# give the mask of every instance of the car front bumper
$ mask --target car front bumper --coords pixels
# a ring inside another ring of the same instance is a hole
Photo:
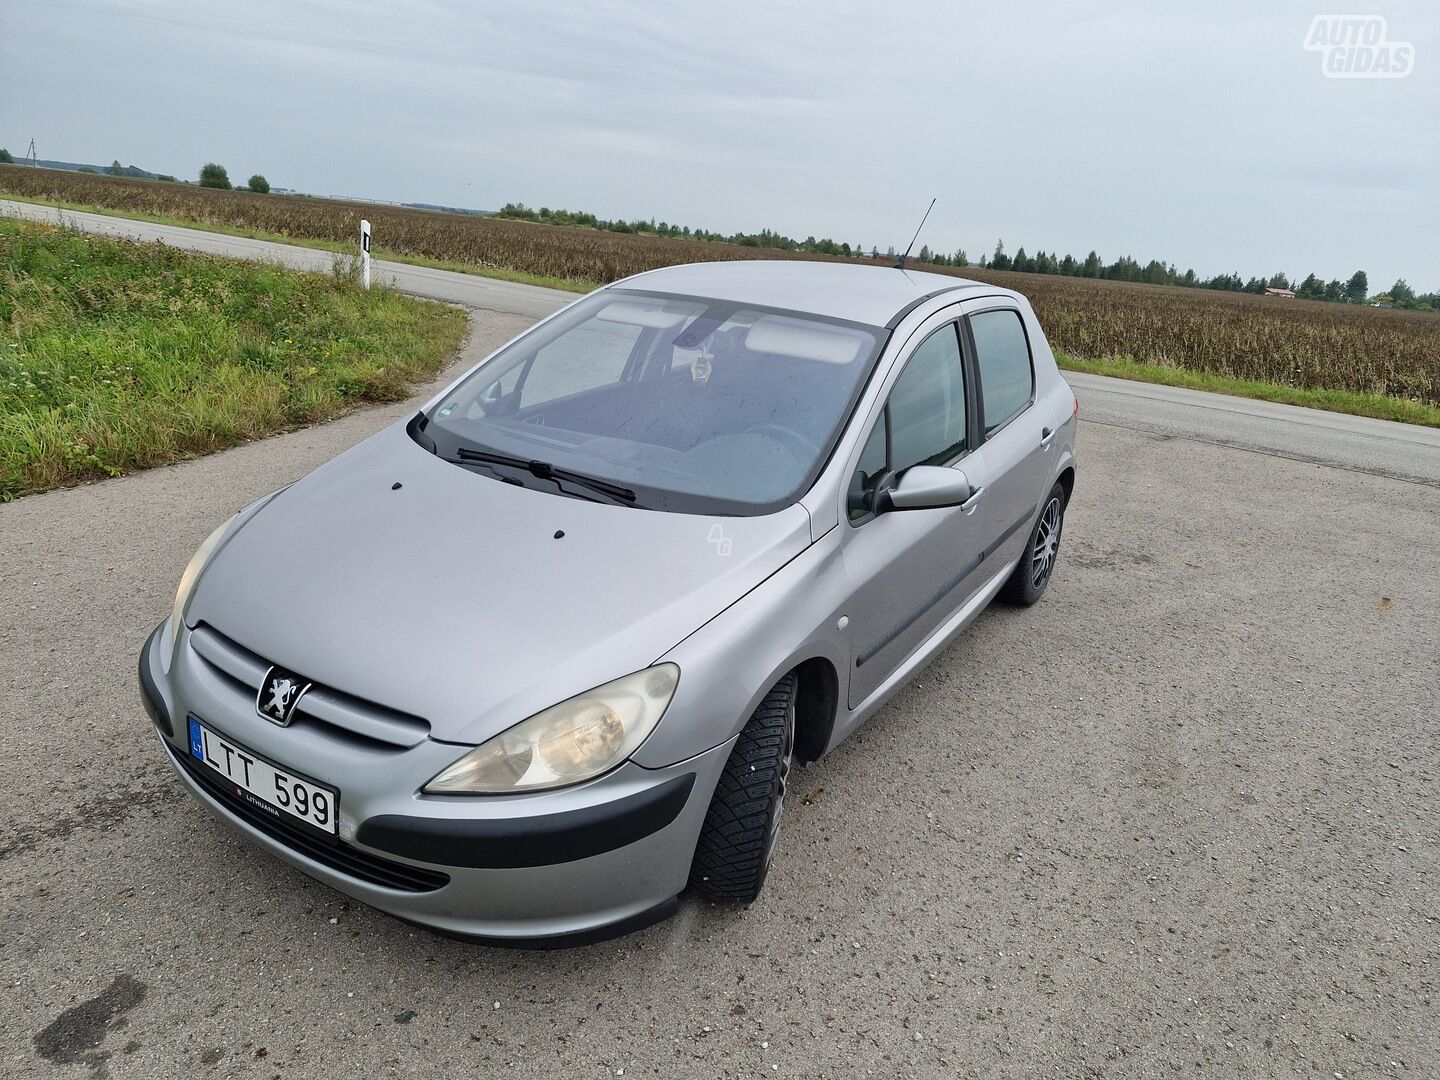
[[[423,796],[420,787],[467,748],[428,739],[402,750],[340,740],[301,720],[283,729],[256,714],[253,698],[215,673],[188,648],[188,630],[170,660],[168,622],[155,630],[140,652],[141,696],[176,773],[198,802],[260,847],[349,896],[404,920],[449,935],[527,948],[580,944],[634,930],[669,915],[686,884],[697,837],[733,741],[666,768],[651,769],[629,762],[592,782],[548,793],[485,797]],[[302,775],[339,790],[338,838],[256,812],[222,777],[190,757],[188,731],[190,717]]]

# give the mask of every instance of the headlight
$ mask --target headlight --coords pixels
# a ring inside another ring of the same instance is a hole
[[[182,574],[175,598],[171,622],[171,645],[172,651],[179,636],[185,609],[198,578],[215,549],[234,521],[232,517],[210,534],[197,550]]]
[[[629,758],[650,734],[668,706],[678,682],[679,670],[675,664],[661,664],[603,685],[543,711],[482,744],[449,766],[424,786],[426,794],[497,794],[531,791],[574,784],[595,777]]]

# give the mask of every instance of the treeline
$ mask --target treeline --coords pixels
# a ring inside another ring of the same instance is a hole
[[[591,228],[610,232],[640,234],[760,247],[810,253],[856,257],[870,257],[862,246],[809,237],[801,241],[767,229],[755,233],[724,234],[708,230],[653,220],[602,219],[591,213],[544,207],[533,209],[521,203],[508,203],[494,216],[559,225]]]
[[[215,163],[207,163],[200,169],[198,182],[200,186],[228,190],[249,191],[257,193],[269,193],[270,187],[265,177],[257,172],[245,185],[232,185],[225,167]],[[179,181],[175,175],[152,173],[132,164],[124,166],[118,158],[102,171],[105,175],[122,178],[142,179],[184,183],[189,181]],[[13,154],[6,148],[0,146],[0,164],[14,164]],[[101,175],[101,169],[87,165],[80,165],[75,171],[82,174]],[[46,167],[59,166],[63,163],[46,162]]]
[[[983,255],[973,264],[963,248],[950,255],[924,246],[910,260],[927,265],[989,269],[1262,294],[1272,288],[1293,291],[1298,298],[1440,311],[1440,293],[1417,294],[1402,278],[1386,292],[1370,296],[1367,273],[1359,269],[1347,280],[1325,280],[1312,273],[1298,281],[1282,273],[1244,278],[1237,272],[1202,278],[1191,268],[1182,273],[1172,264],[1153,259],[1143,264],[1128,255],[1107,264],[1094,250],[1082,259],[1039,251],[1030,256],[1022,247],[1011,257],[1001,241],[990,256]],[[898,257],[893,245],[882,253],[878,248],[810,236],[801,241],[766,228],[760,232],[726,234],[653,220],[607,220],[592,213],[544,207],[533,209],[522,203],[508,203],[497,213],[499,217],[616,232],[653,235],[801,252],[874,259]]]
[[[1174,265],[1155,260],[1142,264],[1127,255],[1107,265],[1094,250],[1081,261],[1068,254],[1059,258],[1042,250],[1031,256],[1021,247],[1013,257],[1005,254],[1004,245],[1001,241],[988,259],[982,256],[977,265],[981,268],[1201,288],[1224,291],[1264,294],[1269,289],[1287,290],[1304,299],[1440,311],[1440,293],[1418,294],[1401,278],[1386,292],[1370,296],[1367,272],[1358,269],[1346,282],[1335,279],[1327,281],[1312,273],[1301,280],[1292,279],[1283,273],[1243,279],[1238,272],[1201,279],[1192,268],[1181,273]]]

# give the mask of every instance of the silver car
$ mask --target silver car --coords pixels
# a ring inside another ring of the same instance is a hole
[[[140,658],[141,691],[170,763],[196,799],[262,848],[364,903],[441,932],[506,944],[569,945],[633,930],[672,913],[683,891],[747,903],[760,892],[775,846],[792,763],[816,761],[872,714],[997,596],[1028,606],[1051,579],[1074,475],[1075,402],[1026,299],[1012,291],[947,276],[836,263],[766,261],[687,265],[643,273],[582,298],[502,347],[415,414],[239,512],[206,540],[183,573],[172,614],[147,640]]]

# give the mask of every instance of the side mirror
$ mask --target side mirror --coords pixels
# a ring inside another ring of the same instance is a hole
[[[978,489],[973,489],[964,473],[958,469],[938,466],[915,465],[906,470],[896,485],[888,491],[888,509],[900,510],[961,506],[979,494]]]

